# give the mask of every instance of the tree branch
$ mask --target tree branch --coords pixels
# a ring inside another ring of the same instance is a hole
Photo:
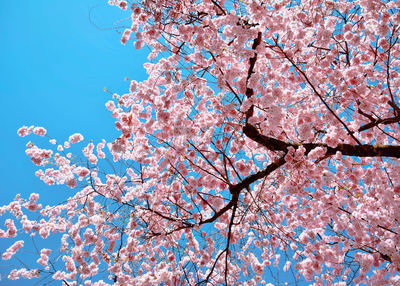
[[[306,155],[312,150],[318,147],[325,147],[327,150],[325,156],[333,155],[340,151],[344,155],[350,156],[365,157],[389,157],[400,158],[400,145],[362,145],[342,144],[338,144],[337,147],[331,147],[324,143],[291,143],[283,141],[270,137],[260,134],[258,130],[254,126],[247,124],[243,127],[243,131],[245,135],[254,141],[262,145],[268,149],[272,151],[282,151],[287,152],[288,147],[292,147],[296,149],[302,145],[306,150]]]
[[[247,76],[246,81],[246,97],[249,98],[254,94],[254,90],[253,89],[248,87],[248,83],[251,77],[251,76],[254,72],[254,67],[257,60],[257,53],[255,52],[256,48],[260,45],[262,38],[262,33],[258,32],[257,38],[253,41],[252,49],[254,52],[254,56],[249,59],[249,67]],[[253,114],[254,112],[254,105],[252,105],[246,113],[246,123]]]

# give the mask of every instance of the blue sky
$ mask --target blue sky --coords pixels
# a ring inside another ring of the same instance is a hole
[[[113,128],[114,121],[104,105],[112,96],[104,93],[104,88],[121,94],[128,91],[129,84],[124,77],[143,81],[145,74],[142,65],[146,58],[146,50],[136,51],[129,41],[125,47],[119,42],[121,29],[112,29],[117,21],[126,18],[128,14],[108,5],[106,0],[72,0],[66,1],[25,0],[21,1],[0,1],[0,96],[3,108],[0,114],[0,154],[1,158],[0,171],[0,205],[8,204],[18,193],[27,198],[32,191],[41,194],[40,200],[44,205],[57,203],[71,191],[65,187],[49,187],[42,183],[34,174],[37,169],[25,154],[25,146],[29,139],[37,143],[44,142],[35,136],[23,138],[18,137],[16,131],[23,125],[44,126],[50,136],[62,142],[75,132],[80,132],[88,139],[92,139],[96,142],[102,139],[112,139],[119,133]],[[5,262],[0,260],[0,285],[27,285],[22,281],[11,283],[3,278],[9,270],[4,267]],[[0,239],[0,251],[4,251],[14,241]],[[129,21],[121,21],[116,26],[130,25]]]

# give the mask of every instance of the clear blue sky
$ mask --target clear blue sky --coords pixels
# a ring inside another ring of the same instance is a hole
[[[57,203],[61,197],[65,197],[71,190],[65,187],[48,187],[33,175],[37,169],[25,154],[25,146],[28,140],[41,143],[36,136],[21,138],[17,136],[17,129],[23,125],[33,125],[46,127],[50,136],[62,142],[75,132],[80,132],[88,139],[98,141],[102,139],[112,139],[117,133],[113,127],[114,121],[104,105],[111,97],[103,91],[104,87],[113,92],[124,93],[129,90],[129,83],[124,78],[143,80],[145,76],[142,65],[146,58],[146,51],[136,51],[130,41],[124,47],[119,41],[120,35],[113,27],[117,21],[125,18],[127,14],[114,7],[109,6],[105,0],[71,0],[67,1],[29,0],[20,1],[0,1],[0,97],[2,104],[0,115],[0,154],[1,158],[0,171],[0,205],[8,204],[18,193],[27,198],[31,192],[38,192],[41,196],[40,200],[44,205]],[[5,273],[10,270],[4,267],[4,261],[0,261],[0,285],[28,285],[26,280],[13,283],[4,279]],[[0,251],[4,251],[13,241],[0,238]],[[129,21],[121,21],[117,26],[130,25]],[[93,23],[89,21],[89,12]]]

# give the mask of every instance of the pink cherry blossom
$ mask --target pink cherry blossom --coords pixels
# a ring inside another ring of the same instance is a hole
[[[33,132],[34,134],[39,136],[43,136],[45,135],[47,131],[42,127],[35,127],[33,130]]]
[[[18,250],[24,246],[24,241],[22,240],[20,240],[16,242],[11,246],[10,246],[2,256],[3,260],[9,260]]]
[[[25,126],[21,127],[18,131],[19,132],[17,132],[20,137],[24,137],[28,135],[32,132],[33,126],[30,127]]]
[[[275,285],[284,271],[288,284],[339,285],[396,285],[400,280],[400,169],[399,165],[400,151],[400,53],[399,6],[396,1],[319,1],[138,1],[134,3],[118,0],[108,0],[126,15],[120,43],[134,42],[132,49],[145,47],[149,52],[144,68],[148,76],[142,81],[129,79],[130,85],[124,94],[114,93],[105,106],[114,121],[116,135],[108,140],[90,141],[78,152],[73,144],[85,140],[78,132],[67,138],[51,139],[51,147],[41,147],[34,142],[27,143],[26,155],[39,167],[35,175],[46,183],[64,185],[70,197],[50,206],[40,205],[38,189],[27,199],[17,195],[11,203],[0,208],[5,227],[0,233],[2,239],[30,235],[35,240],[59,239],[59,245],[53,249],[41,249],[30,267],[22,265],[12,255],[21,244],[17,244],[3,254],[21,268],[11,271],[9,279],[36,278],[41,272],[68,285]],[[45,128],[25,126],[18,130],[19,135],[47,135]]]
[[[70,136],[68,141],[73,144],[73,143],[77,143],[83,140],[84,139],[82,135],[80,133],[76,133]]]

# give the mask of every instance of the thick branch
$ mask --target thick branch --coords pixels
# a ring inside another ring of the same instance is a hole
[[[232,196],[228,204],[226,204],[223,208],[216,212],[215,212],[213,216],[205,220],[200,220],[197,224],[199,226],[216,221],[219,217],[231,209],[236,209],[239,199],[239,195],[242,189],[249,187],[253,183],[258,180],[267,176],[280,167],[285,164],[285,160],[283,156],[280,159],[274,162],[269,165],[264,169],[254,174],[247,177],[236,185],[230,185],[229,189]],[[167,235],[180,230],[194,227],[196,224],[188,222],[181,222],[185,224],[169,232],[165,233]],[[148,210],[165,219],[173,222],[177,222],[179,218],[166,216],[155,210],[148,208],[145,209]],[[161,233],[152,233],[153,236],[161,235]]]
[[[284,162],[286,162],[283,156],[281,158],[267,166],[266,168],[254,174],[247,177],[239,183],[230,187],[229,189],[230,191],[234,196],[237,192],[237,194],[243,189],[250,186],[250,184],[251,184],[258,180],[267,176],[274,171],[286,163]]]
[[[257,60],[257,52],[255,52],[256,48],[260,45],[262,38],[262,34],[263,33],[259,32],[256,39],[254,39],[252,47],[252,50],[254,50],[254,55],[253,57],[249,59],[249,67],[246,82],[246,97],[249,98],[254,94],[254,90],[253,89],[248,87],[248,83],[251,77],[251,76],[254,72],[254,67]],[[254,106],[252,105],[249,109],[246,114],[246,122],[253,115],[254,111]]]
[[[243,180],[235,185],[230,186],[229,189],[232,196],[230,202],[217,212],[210,218],[199,222],[199,225],[203,225],[203,224],[212,222],[219,218],[220,216],[233,207],[237,206],[238,201],[241,190],[248,187],[253,183],[258,180],[267,176],[280,167],[285,164],[285,160],[283,156],[280,159],[270,164],[264,169],[254,174],[247,177]]]
[[[318,147],[324,147],[327,149],[326,154],[327,156],[336,154],[336,152],[340,152],[344,155],[350,156],[365,157],[389,157],[400,158],[400,146],[398,145],[390,146],[392,145],[360,145],[344,144],[340,144],[336,147],[331,147],[326,144],[322,143],[291,143],[280,140],[260,134],[256,128],[250,124],[246,124],[243,129],[244,134],[251,139],[267,148],[268,149],[274,151],[282,151],[287,152],[288,147],[299,148],[297,147],[303,146],[306,150],[306,155],[312,150]]]
[[[358,130],[360,132],[364,131],[379,125],[379,124],[383,124],[386,125],[396,123],[400,121],[400,117],[396,116],[396,117],[382,119],[378,119],[369,123],[366,124],[360,127]]]
[[[358,107],[358,113],[362,115],[370,120],[370,122],[362,126],[358,129],[358,132],[361,132],[377,126],[380,124],[388,125],[389,124],[398,123],[400,120],[400,110],[395,103],[390,100],[387,102],[393,109],[395,116],[390,118],[380,119],[382,118],[375,119],[372,115],[365,112]],[[360,105],[360,101],[357,101],[357,104]]]

